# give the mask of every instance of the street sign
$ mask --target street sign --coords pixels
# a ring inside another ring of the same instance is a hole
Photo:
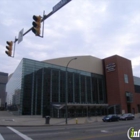
[[[53,12],[55,12],[61,8],[69,2],[72,0],[61,0],[60,2],[56,4],[53,8]]]
[[[24,29],[23,29],[19,32],[18,39],[18,45],[23,39],[23,33]]]

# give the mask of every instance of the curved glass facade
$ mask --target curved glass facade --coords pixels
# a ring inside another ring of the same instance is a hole
[[[15,71],[12,75],[7,83],[6,88],[7,95],[6,99],[7,105],[8,108],[14,110],[15,112],[18,108],[19,113],[21,113],[22,98],[23,92],[22,93],[23,87],[22,89],[23,83],[23,77],[22,73],[23,69],[22,71],[23,65],[23,59],[18,66]]]
[[[66,82],[66,67],[64,67],[43,62],[27,59],[24,58],[19,65],[8,82],[7,87],[7,103],[10,109],[11,108],[17,107],[19,115],[49,115],[53,117],[65,117]],[[99,114],[97,115],[105,114],[105,110],[103,106],[96,107],[97,104],[107,104],[106,96],[105,81],[104,76],[69,68],[67,68],[67,86],[68,108],[68,117],[77,116],[83,116],[87,115],[87,110],[90,115]]]

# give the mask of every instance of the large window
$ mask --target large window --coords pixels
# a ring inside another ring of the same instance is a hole
[[[73,102],[73,73],[69,72],[67,76],[68,78],[68,82],[67,80],[68,88],[67,86],[68,92],[68,102],[72,102],[71,103]]]
[[[129,83],[128,79],[128,75],[126,74],[124,74],[124,81],[125,83]]]
[[[81,76],[81,103],[86,103],[86,96],[85,83],[85,76]]]
[[[66,79],[66,72],[64,71],[60,71],[60,103],[64,103],[65,101],[65,97],[66,89],[65,91],[66,81],[65,83]]]
[[[91,94],[92,96],[91,92],[91,88],[92,90],[91,85],[91,77],[86,77],[86,83],[87,97],[87,103],[91,103],[92,101],[92,97]]]
[[[133,79],[134,77],[134,85],[135,93],[140,93],[140,78],[139,77],[135,77],[134,75]]]
[[[79,74],[75,74],[74,78],[75,80],[75,102],[78,103],[80,102],[80,90],[79,86],[80,88],[79,83]]]
[[[134,85],[135,91],[136,93],[140,93],[140,85]]]
[[[51,78],[52,82],[52,102],[58,102],[59,94],[59,71],[54,69],[52,71],[52,80]]]

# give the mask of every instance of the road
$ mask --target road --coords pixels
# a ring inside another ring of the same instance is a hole
[[[51,126],[37,127],[0,127],[0,140],[106,140],[110,139],[116,140],[120,139],[124,140],[128,140],[127,135],[127,131],[130,127],[134,127],[136,131],[140,129],[140,119],[136,119],[134,120],[127,121],[111,122],[95,122],[90,124],[78,125]]]

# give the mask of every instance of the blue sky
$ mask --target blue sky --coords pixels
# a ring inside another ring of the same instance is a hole
[[[140,54],[139,50],[140,42],[140,0],[73,0],[46,20],[45,19],[44,38],[37,37],[31,32],[25,35],[21,43],[16,45],[15,57],[13,58],[8,57],[5,53],[6,47],[6,41],[14,41],[16,35],[17,38],[20,30],[24,28],[24,32],[31,28],[33,19],[32,18],[33,15],[43,15],[43,10],[47,14],[52,11],[52,7],[61,0],[0,0],[0,18],[1,16],[0,25],[0,29],[1,33],[0,40],[0,71],[2,72],[11,73],[15,70],[22,58],[27,58],[34,59],[39,61],[53,58],[70,56],[85,55],[91,55],[102,59],[116,54],[131,60],[133,69],[133,75],[140,77]]]

